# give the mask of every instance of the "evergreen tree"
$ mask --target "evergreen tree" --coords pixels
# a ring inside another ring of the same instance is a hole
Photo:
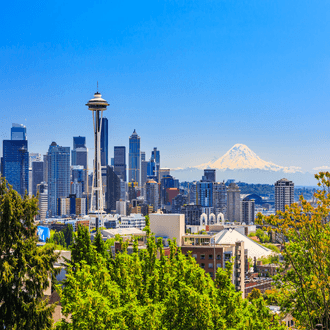
[[[74,233],[72,224],[68,224],[62,231],[64,235],[66,245],[68,248],[73,244],[74,238]]]
[[[5,179],[0,177],[0,272],[1,276],[0,281],[0,328],[13,329],[47,329],[51,327],[52,323],[52,312],[55,306],[47,306],[47,300],[44,300],[44,291],[50,286],[49,279],[55,272],[53,266],[58,257],[54,252],[54,248],[50,246],[41,248],[37,247],[38,238],[37,235],[37,229],[34,223],[34,217],[38,212],[38,203],[36,198],[28,198],[27,194],[23,198],[7,184]]]

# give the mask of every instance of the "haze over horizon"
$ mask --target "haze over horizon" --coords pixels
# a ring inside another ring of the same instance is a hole
[[[109,120],[109,157],[113,156],[113,146],[128,146],[128,139],[135,128],[141,139],[141,148],[149,158],[153,146],[161,151],[161,166],[171,168],[196,166],[222,156],[235,144],[240,143],[248,146],[262,159],[285,167],[296,166],[305,171],[330,166],[328,129],[329,125],[330,53],[328,40],[330,3],[323,1],[312,3],[303,0],[298,5],[282,1],[272,3],[259,0],[245,3],[218,1],[202,3],[180,1],[160,3],[150,2],[139,3],[127,1],[118,3],[77,1],[52,3],[22,2],[3,3],[3,12],[15,13],[15,19],[10,15],[5,15],[1,23],[0,60],[1,66],[0,93],[2,104],[0,125],[1,141],[9,138],[12,123],[26,124],[30,152],[45,153],[53,140],[60,145],[72,147],[72,136],[86,136],[88,149],[93,149],[92,118],[85,105],[96,90],[96,82],[99,81],[99,92],[111,104],[105,115]]]

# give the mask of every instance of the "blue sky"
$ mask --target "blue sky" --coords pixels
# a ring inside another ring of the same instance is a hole
[[[103,96],[111,105],[105,115],[109,120],[109,151],[112,156],[114,145],[128,145],[128,138],[135,128],[141,137],[141,148],[150,156],[151,149],[156,146],[161,150],[161,165],[165,167],[181,167],[197,165],[221,156],[236,143],[246,144],[263,159],[284,166],[300,166],[304,171],[320,166],[330,166],[329,152],[330,88],[330,3],[326,1],[216,1],[83,1],[29,2],[15,1],[2,3],[0,54],[0,140],[9,139],[11,123],[24,123],[27,127],[30,152],[45,153],[53,140],[60,145],[72,147],[72,136],[86,136],[88,147],[93,148],[92,117],[85,105],[96,90],[96,80]]]

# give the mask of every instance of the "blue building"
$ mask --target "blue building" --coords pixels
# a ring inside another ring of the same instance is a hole
[[[11,140],[27,140],[26,128],[24,125],[20,124],[14,124],[13,122],[11,130]]]
[[[48,153],[48,206],[51,217],[57,215],[57,202],[58,198],[65,198],[69,196],[70,192],[70,147],[62,147],[57,145],[56,142],[52,142],[49,148]]]
[[[136,132],[135,128],[131,137],[130,135],[129,142],[129,182],[133,181],[138,183],[138,186],[140,186],[140,162],[141,164],[140,155],[140,138]]]
[[[203,181],[199,181],[198,183],[197,181],[196,194],[197,194],[196,198],[198,202],[198,204],[202,206],[203,207],[212,207],[213,205],[213,182]]]
[[[104,117],[102,118],[101,135],[100,147],[101,149],[101,166],[107,166],[108,164],[108,119]]]
[[[17,191],[21,196],[24,196],[25,191],[29,191],[29,164],[28,141],[26,140],[4,140],[3,143],[2,174],[5,177],[9,184],[13,186],[13,189]]]
[[[161,202],[162,206],[165,205],[166,205],[166,192],[168,188],[175,188],[175,179],[170,175],[165,175],[167,176],[163,176],[163,177],[161,180]]]

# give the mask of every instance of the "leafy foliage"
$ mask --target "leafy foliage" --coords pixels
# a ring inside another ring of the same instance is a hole
[[[285,261],[281,269],[281,273],[275,276],[277,291],[276,299],[284,311],[290,312],[302,327],[312,329],[318,324],[323,324],[326,330],[330,328],[330,231],[329,223],[330,197],[330,172],[321,172],[315,176],[319,181],[318,185],[322,188],[315,193],[317,204],[315,208],[301,196],[299,202],[286,207],[285,212],[280,212],[267,218],[258,213],[258,222],[275,231],[277,237],[283,245],[282,255]]]
[[[58,256],[54,253],[54,248],[50,246],[42,248],[37,247],[38,238],[36,233],[37,229],[34,223],[34,217],[38,212],[38,203],[36,198],[29,199],[27,195],[23,198],[9,186],[8,188],[5,179],[0,177],[0,272],[1,276],[0,281],[0,328],[13,329],[47,329],[51,327],[52,323],[52,312],[55,306],[47,306],[47,300],[43,300],[44,294],[44,290],[49,287],[49,277],[55,273],[53,265]]]
[[[257,299],[252,302],[242,299],[241,293],[236,292],[230,279],[231,267],[229,262],[226,269],[219,268],[214,282],[196,263],[194,258],[190,257],[186,258],[180,251],[174,241],[170,241],[170,256],[166,258],[161,238],[157,240],[150,233],[148,218],[145,230],[147,235],[147,249],[138,250],[138,242],[134,239],[133,246],[133,254],[127,255],[127,242],[121,242],[123,253],[117,253],[114,259],[108,257],[105,253],[100,240],[95,238],[94,243],[90,244],[82,230],[78,231],[78,238],[72,248],[74,264],[69,265],[64,288],[59,287],[64,316],[71,314],[71,324],[63,320],[57,324],[57,329],[173,329],[269,329],[286,329],[278,324],[277,316],[273,321],[273,316],[262,300]]]

